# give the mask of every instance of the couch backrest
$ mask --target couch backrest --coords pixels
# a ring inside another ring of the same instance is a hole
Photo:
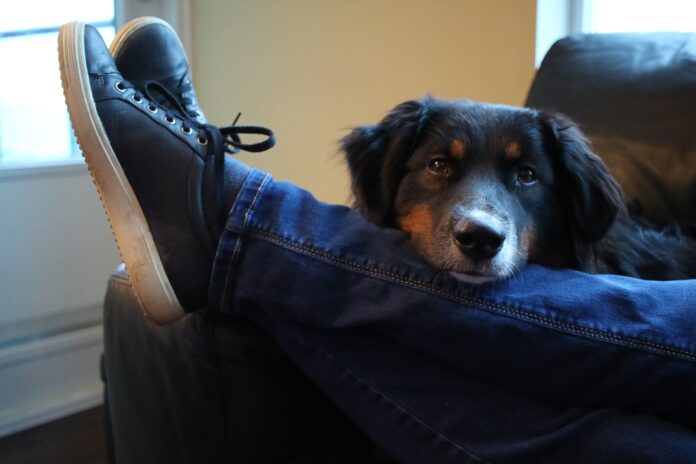
[[[635,34],[616,34],[589,34],[573,36],[560,40],[549,50],[532,84],[526,104],[531,107],[555,110],[566,114],[578,122],[592,141],[596,151],[606,162],[630,198],[639,200],[644,216],[655,221],[696,221],[696,33],[651,33]]]

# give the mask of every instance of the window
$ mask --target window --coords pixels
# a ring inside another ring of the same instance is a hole
[[[537,40],[536,61],[538,66],[545,53],[557,39],[575,33],[648,32],[655,31],[681,31],[696,32],[696,1],[692,0],[537,0]]]
[[[688,0],[594,0],[588,2],[585,13],[588,17],[585,22],[584,32],[596,32],[600,33],[619,32],[679,31],[688,32],[696,32],[696,2]]]
[[[107,43],[114,37],[114,0],[39,0],[30,2],[17,2],[11,7],[4,8],[0,19],[0,61],[2,68],[0,75],[0,168],[50,163],[79,159],[80,154],[72,133],[61,89],[57,53],[57,34],[61,24],[78,19],[98,27]]]

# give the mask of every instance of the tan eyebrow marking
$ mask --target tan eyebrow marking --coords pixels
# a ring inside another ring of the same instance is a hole
[[[515,141],[511,141],[506,145],[505,150],[505,154],[507,159],[511,160],[515,160],[521,156],[521,148],[519,142]]]
[[[466,146],[464,142],[460,139],[453,139],[450,145],[450,152],[451,156],[455,158],[460,159],[464,157],[466,153]]]

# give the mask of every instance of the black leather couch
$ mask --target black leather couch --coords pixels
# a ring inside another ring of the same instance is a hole
[[[526,106],[557,110],[578,121],[597,152],[608,165],[626,193],[634,211],[655,222],[687,222],[696,220],[696,101],[696,33],[644,33],[640,34],[605,34],[570,37],[558,42],[549,50],[531,86]]]
[[[122,269],[110,278],[104,306],[104,373],[112,458],[119,463],[192,463],[373,462],[373,448],[368,438],[309,381],[264,332],[244,320],[209,314],[190,314],[170,326],[158,327],[143,316]],[[578,36],[561,40],[549,51],[531,87],[526,105],[565,112],[581,124],[632,200],[633,209],[656,221],[696,221],[696,34],[666,33],[662,34],[623,34]]]

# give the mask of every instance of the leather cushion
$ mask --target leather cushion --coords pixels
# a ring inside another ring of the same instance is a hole
[[[595,34],[571,36],[556,43],[547,54],[533,82],[526,104],[531,107],[549,109],[565,113],[577,121],[592,141],[596,151],[605,161],[630,198],[639,200],[644,216],[654,221],[696,221],[696,126],[693,119],[696,114],[696,33],[663,33],[623,34]]]

